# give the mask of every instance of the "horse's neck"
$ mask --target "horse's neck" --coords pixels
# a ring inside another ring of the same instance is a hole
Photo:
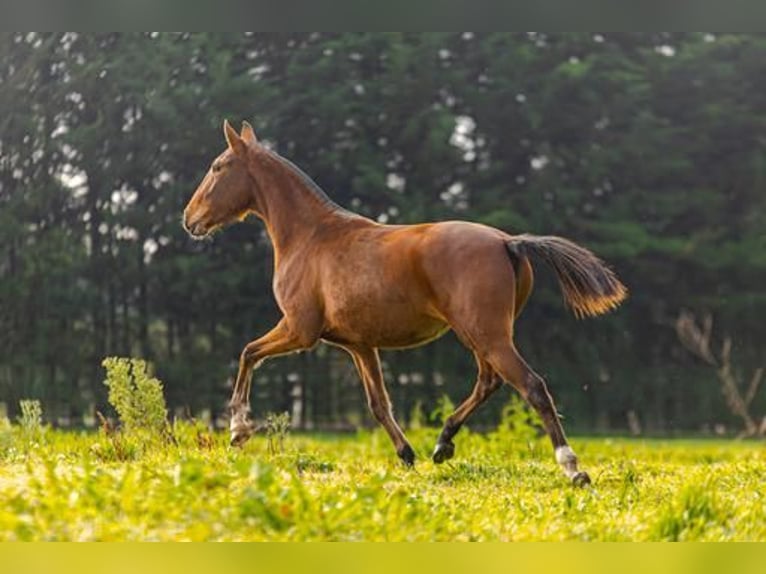
[[[318,227],[343,216],[333,204],[326,201],[313,190],[299,175],[275,158],[270,163],[269,175],[264,179],[263,192],[259,198],[260,209],[271,241],[276,251],[285,254],[303,244]]]

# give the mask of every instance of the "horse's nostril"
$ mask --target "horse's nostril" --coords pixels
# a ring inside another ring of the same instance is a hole
[[[182,222],[182,226],[187,233],[193,237],[198,238],[206,236],[210,228],[210,227],[206,222],[207,214],[203,213],[189,213],[186,209],[183,213]]]
[[[191,222],[184,220],[183,225],[184,229],[193,237],[202,237],[206,235],[207,231],[207,227],[199,220]]]
[[[200,225],[199,221],[190,221],[190,218],[185,214],[182,221],[182,225],[185,230],[192,235],[197,235],[199,231]]]

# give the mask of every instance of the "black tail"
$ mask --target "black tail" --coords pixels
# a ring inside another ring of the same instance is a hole
[[[617,307],[627,297],[627,289],[604,263],[590,251],[566,239],[555,236],[538,236],[523,234],[512,238],[505,243],[512,257],[521,258],[531,255],[538,255],[553,268],[559,281],[566,304],[571,308],[577,317],[594,316],[605,313]]]

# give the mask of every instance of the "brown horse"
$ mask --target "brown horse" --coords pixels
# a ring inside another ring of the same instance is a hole
[[[184,211],[184,227],[194,238],[202,238],[216,229],[254,214],[263,220],[275,251],[273,290],[283,317],[270,332],[244,346],[230,404],[232,445],[243,444],[254,430],[248,416],[251,373],[266,358],[311,349],[320,339],[344,349],[350,354],[361,377],[372,414],[386,429],[403,463],[413,466],[415,453],[395,420],[381,371],[378,349],[407,348],[433,341],[451,328],[475,356],[479,374],[471,394],[446,421],[431,458],[438,464],[454,456],[453,437],[464,422],[504,382],[513,386],[540,415],[555,450],[555,458],[575,485],[590,483],[587,473],[578,470],[576,457],[567,442],[552,399],[542,378],[529,367],[514,346],[514,323],[532,290],[533,276],[529,258],[536,255],[551,265],[558,277],[565,301],[577,316],[594,316],[614,309],[628,293],[613,273],[591,252],[561,237],[523,235],[513,236],[487,226],[458,221],[413,225],[383,225],[345,210],[332,202],[310,178],[287,160],[259,144],[251,127],[245,122],[240,135],[224,121],[227,149],[216,158]]]

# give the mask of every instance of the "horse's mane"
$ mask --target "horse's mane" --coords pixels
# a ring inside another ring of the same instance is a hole
[[[315,181],[296,165],[287,159],[274,152],[270,152],[270,155],[276,159],[282,164],[296,175],[305,183],[307,187],[322,204],[329,207],[335,211],[345,215],[359,217],[358,215],[345,209],[330,198],[327,194]]]

